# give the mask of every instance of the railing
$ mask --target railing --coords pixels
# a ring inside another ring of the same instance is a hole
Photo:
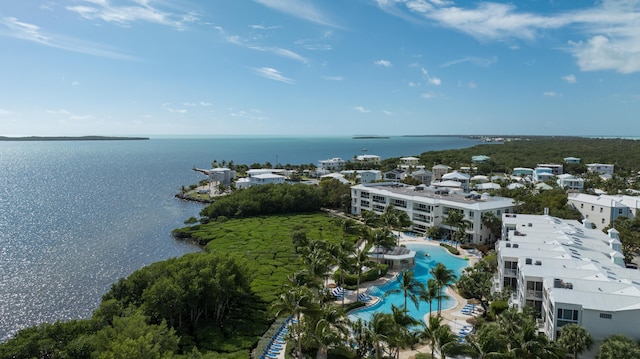
[[[517,277],[517,269],[504,268],[504,275],[507,275],[511,277]]]
[[[526,296],[527,298],[531,298],[542,299],[543,297],[543,293],[542,291],[532,290],[526,290]]]

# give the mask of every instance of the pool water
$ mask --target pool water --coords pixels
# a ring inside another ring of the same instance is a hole
[[[458,277],[462,274],[462,270],[468,266],[468,261],[462,258],[455,257],[442,247],[425,244],[415,243],[407,243],[405,247],[416,252],[415,260],[416,264],[413,269],[416,280],[426,286],[427,280],[432,278],[430,270],[436,266],[439,262],[444,264],[447,268],[453,270]],[[350,312],[348,316],[352,320],[362,319],[364,321],[371,321],[375,313],[379,312],[392,313],[391,306],[394,305],[399,308],[404,307],[404,294],[402,293],[391,294],[374,305],[369,307],[360,308]],[[428,302],[420,301],[418,307],[407,297],[408,314],[419,321],[423,322],[424,318],[429,312],[430,306]],[[397,278],[379,287],[372,287],[367,291],[371,295],[381,297],[386,292],[392,289],[401,287]],[[455,305],[454,299],[442,299],[442,309],[446,309]],[[431,306],[433,311],[437,311],[437,301],[433,301]],[[429,252],[429,256],[424,255]]]

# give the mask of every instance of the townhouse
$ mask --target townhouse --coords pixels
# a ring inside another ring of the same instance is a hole
[[[622,216],[634,218],[640,208],[640,197],[621,195],[592,195],[581,193],[568,193],[568,203],[579,211],[585,219],[589,220],[595,227],[601,230],[610,225],[617,218]]]
[[[640,271],[625,268],[618,232],[613,228],[606,234],[597,229],[593,229],[589,221],[564,220],[547,215],[502,214],[503,228],[502,239],[496,243],[498,258],[498,270],[494,280],[494,291],[506,289],[511,291],[510,305],[518,307],[531,306],[538,312],[538,330],[553,340],[557,339],[562,326],[572,323],[578,324],[586,328],[597,342],[612,334],[622,334],[636,340],[640,339],[637,324],[640,320]]]

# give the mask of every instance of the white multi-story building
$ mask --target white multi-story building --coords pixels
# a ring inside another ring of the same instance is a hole
[[[614,165],[612,164],[605,164],[593,163],[591,164],[587,164],[587,171],[589,172],[593,172],[602,175],[613,175],[614,171]]]
[[[581,159],[576,157],[565,157],[563,160],[568,164],[579,164],[581,161]]]
[[[252,169],[247,171],[248,177],[238,179],[235,183],[236,188],[247,188],[258,185],[262,185],[274,183],[275,184],[281,184],[285,182],[286,176],[277,173],[283,173],[286,171],[282,169]]]
[[[381,157],[377,155],[368,155],[364,154],[366,155],[358,155],[353,159],[357,162],[366,163],[377,165],[381,164]]]
[[[356,185],[351,187],[351,195],[352,199],[351,210],[352,214],[358,215],[365,211],[373,211],[378,214],[382,214],[387,206],[391,204],[397,209],[406,212],[412,222],[412,230],[424,234],[428,228],[434,226],[449,229],[443,222],[450,210],[459,210],[470,223],[467,233],[467,242],[478,244],[491,243],[499,238],[493,238],[489,229],[482,222],[482,215],[487,212],[492,212],[498,217],[505,213],[512,213],[514,206],[513,199],[508,198],[483,196],[457,193],[453,193],[424,186],[410,186],[394,183],[385,182],[381,183]]]
[[[568,204],[576,208],[582,215],[586,219],[595,225],[598,229],[602,229],[608,226],[617,218],[621,216],[632,218],[636,215],[638,210],[640,210],[640,197],[620,195],[602,195],[598,196],[580,193],[570,193],[568,196]]]
[[[574,191],[582,191],[584,187],[584,179],[576,177],[570,174],[564,174],[558,175],[556,181],[559,186],[567,190]]]
[[[533,180],[538,183],[540,182],[544,182],[551,179],[555,176],[552,169],[547,167],[537,167],[534,169],[533,176]]]
[[[235,171],[228,168],[213,168],[207,171],[209,182],[214,183],[221,184],[227,187],[229,186],[236,175]]]
[[[530,306],[539,312],[538,329],[552,339],[556,339],[562,326],[573,322],[586,328],[597,342],[612,334],[623,334],[635,340],[640,339],[640,332],[637,327],[640,317],[640,271],[625,268],[618,232],[614,229],[609,230],[608,235],[597,229],[593,229],[588,220],[583,223],[573,220],[564,220],[546,215],[503,214],[502,218],[503,224],[503,238],[496,245],[498,256],[498,271],[494,283],[494,290],[512,289],[510,304],[517,307]]]
[[[440,165],[435,165],[432,167],[433,179],[434,180],[440,180],[444,174],[448,173],[451,168],[452,167],[442,164],[438,164]]]
[[[343,159],[339,158],[335,157],[337,158],[333,158],[324,160],[320,160],[319,163],[318,168],[323,170],[332,171],[330,172],[340,171],[344,169],[346,163]]]
[[[561,164],[538,164],[537,167],[539,167],[550,168],[553,175],[557,176],[563,174],[563,165]]]

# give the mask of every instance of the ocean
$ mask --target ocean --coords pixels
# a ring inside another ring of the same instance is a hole
[[[478,140],[454,137],[391,137],[387,139],[353,139],[349,137],[302,137],[276,136],[254,137],[226,136],[222,137],[154,137],[145,141],[72,141],[0,142],[0,282],[0,341],[6,341],[19,329],[43,322],[87,318],[99,304],[102,296],[115,281],[148,264],[200,250],[194,246],[172,239],[170,232],[190,216],[197,216],[203,205],[178,200],[173,197],[182,186],[196,183],[205,178],[191,168],[210,168],[212,160],[251,164],[256,163],[307,164],[334,157],[349,159],[362,153],[378,155],[384,158],[417,155],[426,151],[469,147],[478,144]]]

